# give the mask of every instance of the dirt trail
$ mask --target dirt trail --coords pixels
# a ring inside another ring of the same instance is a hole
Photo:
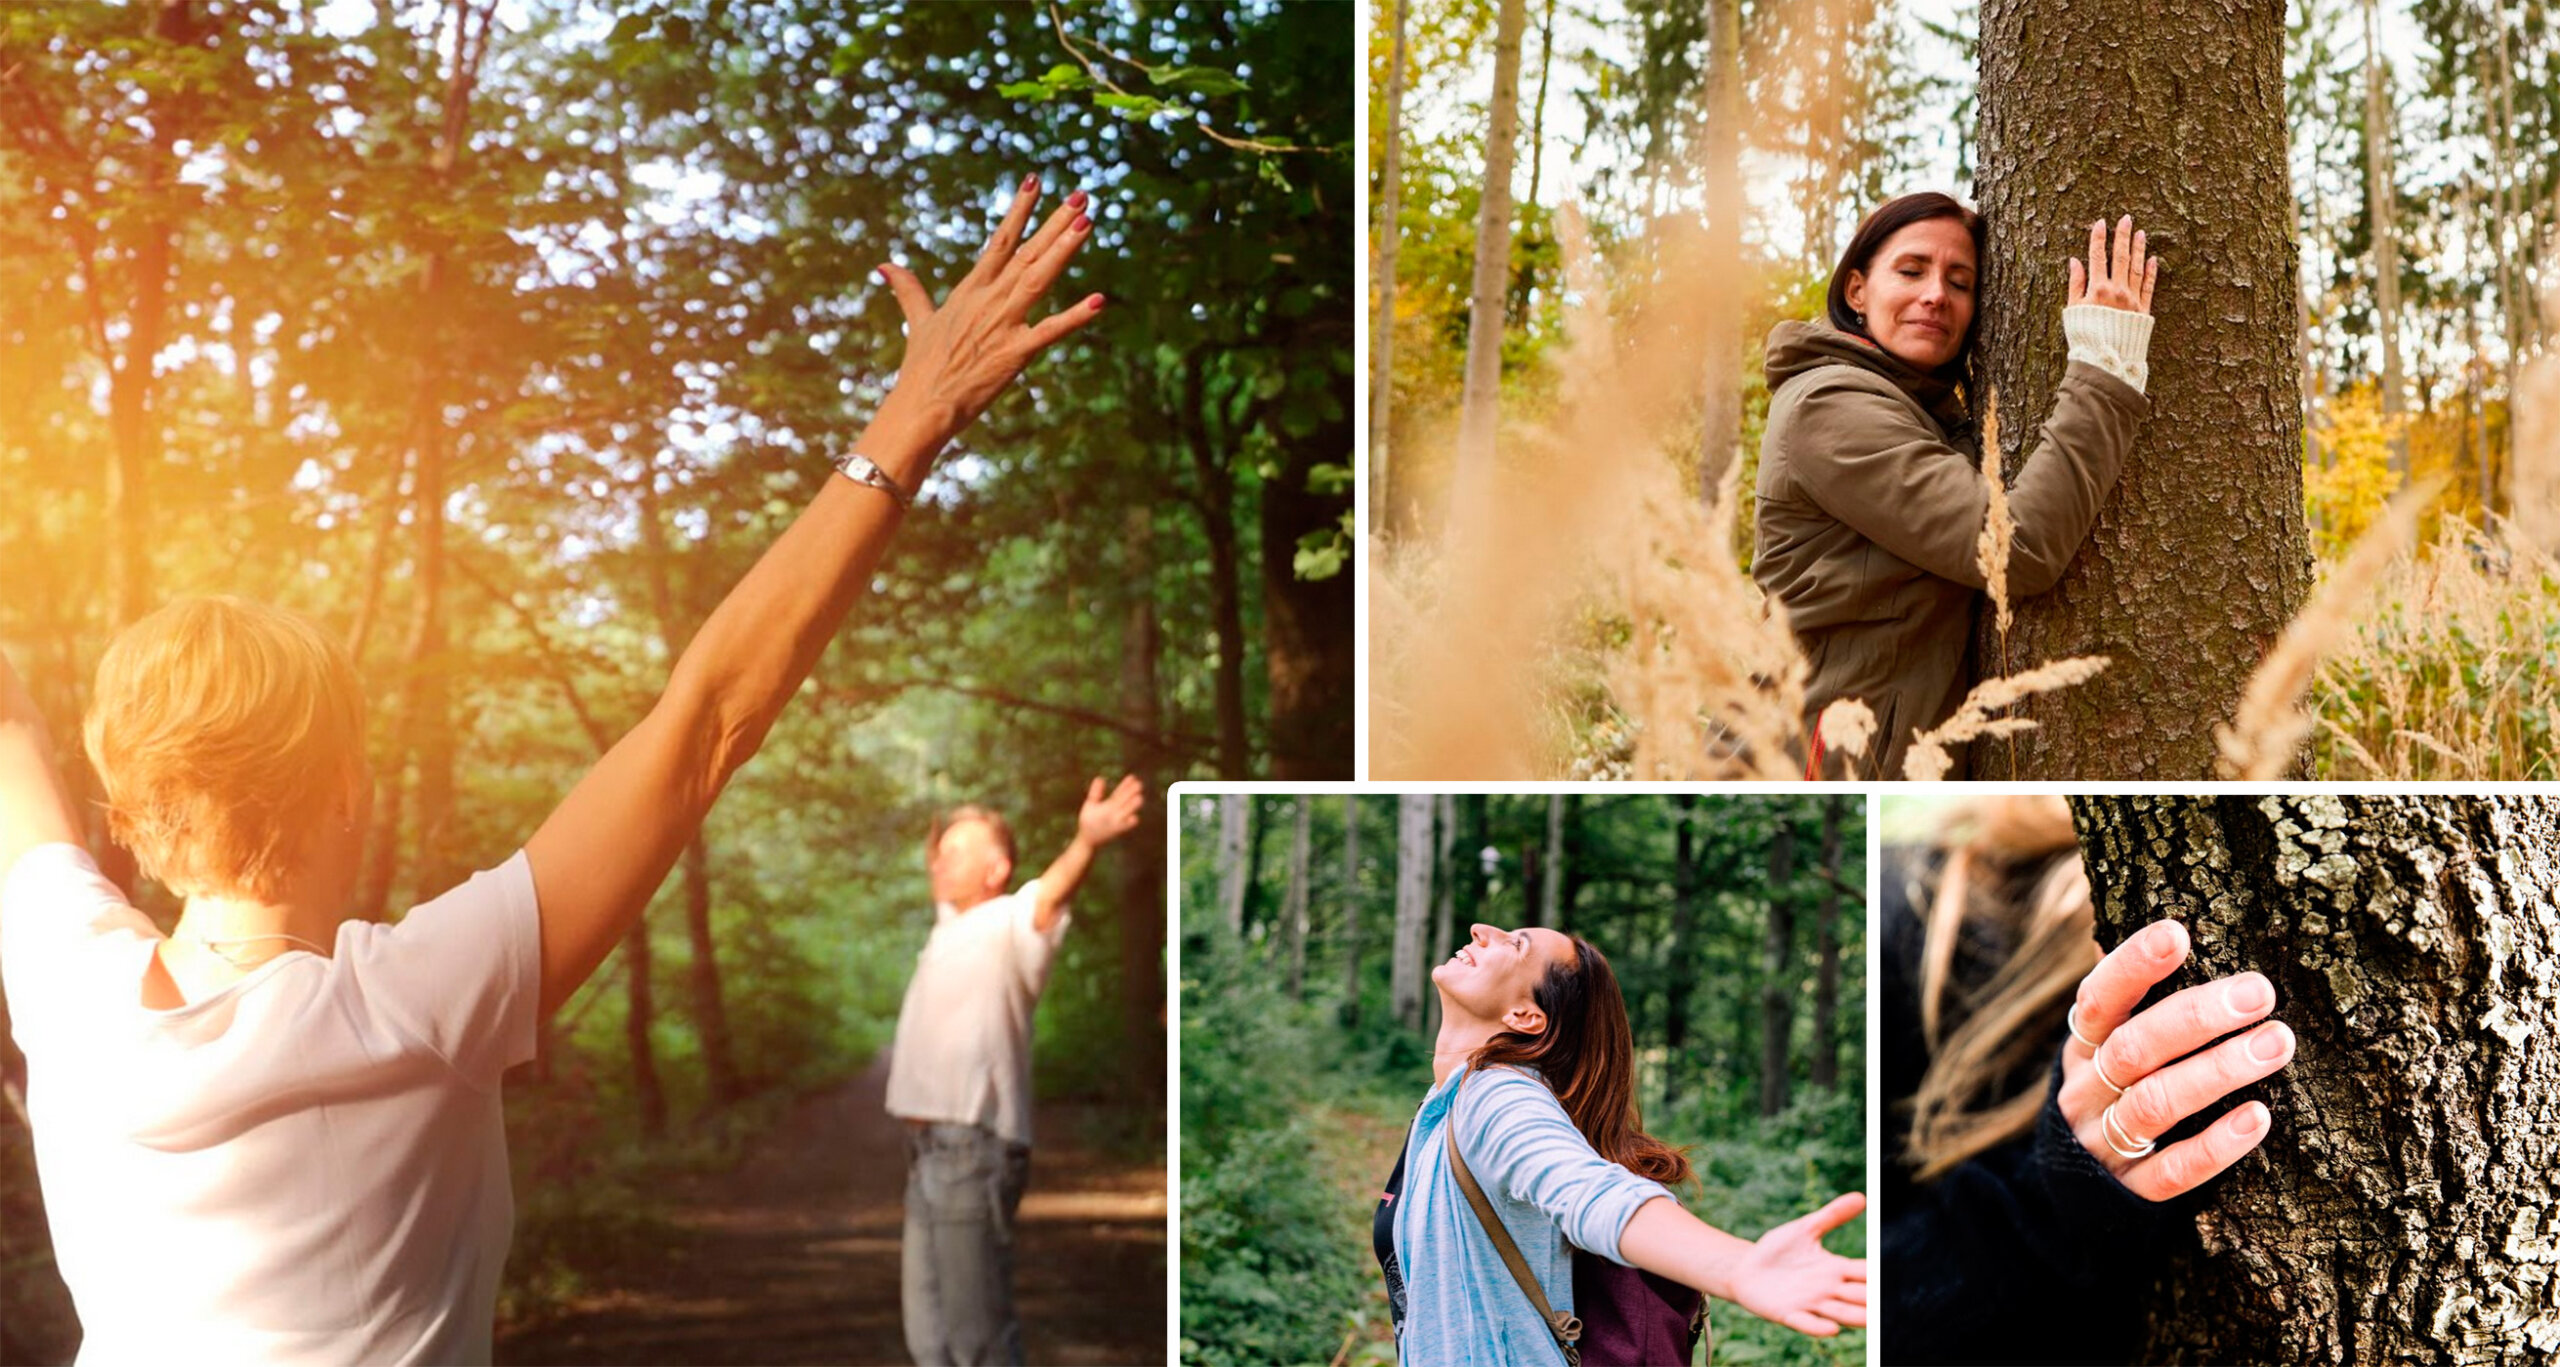
[[[882,1111],[886,1061],[854,1080],[807,1100],[734,1171],[698,1180],[671,1193],[671,1220],[683,1235],[641,1266],[590,1271],[591,1292],[537,1325],[500,1327],[499,1363],[907,1363],[899,1319],[899,1279],[905,1156],[901,1126]],[[1036,1148],[1017,1233],[1017,1293],[1029,1362],[1062,1366],[1164,1362],[1166,1172],[1162,1160],[1134,1165],[1081,1142],[1092,1107],[1044,1103],[1035,1114]]]

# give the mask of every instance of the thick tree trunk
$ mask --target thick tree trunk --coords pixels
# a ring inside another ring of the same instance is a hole
[[[1990,234],[1975,381],[1999,395],[2004,467],[2012,476],[2029,451],[2066,366],[2061,324],[2068,258],[2086,254],[2090,223],[2130,212],[2162,261],[2148,379],[2149,413],[2096,528],[2057,589],[2019,603],[2007,655],[2012,669],[2083,653],[2108,655],[2114,664],[2091,682],[2037,698],[2026,710],[2042,727],[2015,739],[2018,778],[2205,778],[2216,762],[2212,726],[2229,717],[2242,685],[2303,601],[2309,572],[2294,361],[2296,246],[2288,229],[2283,4],[2259,0],[2232,6],[2193,0],[2072,6],[2053,0],[1986,0],[1982,10],[1980,91],[1981,203]],[[2006,745],[1976,747],[1975,773],[2012,777]],[[1997,661],[1986,612],[1980,658]]]
[[[1287,937],[1288,966],[1287,977],[1288,992],[1293,1000],[1303,1000],[1307,939],[1311,837],[1312,797],[1302,794],[1293,799],[1294,817],[1283,920]]]
[[[2381,410],[2386,422],[2399,418],[2406,409],[2406,388],[2398,336],[2400,304],[2395,182],[2392,131],[2392,110],[2374,0],[2364,0],[2363,15],[2366,46],[2364,127],[2368,220],[2375,277],[2375,327],[2381,358]],[[2409,477],[2407,434],[2399,432],[2390,442],[2390,466],[2395,486]]]
[[[1818,1089],[1838,1088],[1840,949],[1838,922],[1843,831],[1847,797],[1834,794],[1825,800],[1822,834],[1825,885],[1818,913],[1818,951],[1814,1006],[1815,1026],[1808,1081]]]
[[[1249,874],[1247,865],[1251,796],[1239,794],[1222,794],[1217,799],[1221,821],[1220,843],[1217,852],[1221,915],[1230,935],[1240,940],[1244,932],[1244,912]]]
[[[1151,801],[1142,810],[1139,826],[1121,846],[1118,896],[1123,1040],[1130,1059],[1161,1057],[1165,1028],[1165,801]],[[1159,667],[1163,639],[1155,601],[1154,525],[1150,509],[1135,504],[1123,515],[1131,599],[1124,618],[1118,710],[1130,729],[1122,737],[1121,760],[1124,772],[1138,775],[1150,793],[1161,793],[1160,772],[1164,762],[1150,738],[1162,734]]]
[[[2560,1342],[2552,1173],[2560,1169],[2560,997],[2560,806],[2546,799],[2320,796],[2073,798],[2104,946],[2159,918],[2179,918],[2191,931],[2195,957],[2161,992],[2254,968],[2276,984],[2277,1014],[2300,1040],[2291,1065],[2230,1099],[2263,1098],[2274,1119],[2265,1143],[2205,1189],[2195,1222],[2200,1244],[2160,1273],[2145,1362],[2526,1364],[2548,1362]]]
[[[1704,415],[1698,461],[1701,500],[1713,505],[1724,477],[1740,455],[1743,389],[1741,320],[1742,218],[1747,208],[1741,182],[1743,76],[1741,71],[1741,0],[1710,0],[1709,58],[1705,180],[1708,216],[1705,245],[1707,290],[1703,312],[1702,378]]]
[[[1397,895],[1390,976],[1390,1005],[1397,1024],[1411,1031],[1421,1027],[1425,960],[1424,939],[1430,908],[1433,879],[1433,799],[1427,795],[1406,794],[1398,797]]]
[[[1456,871],[1453,855],[1456,844],[1457,813],[1454,796],[1443,794],[1434,798],[1433,889],[1430,928],[1422,959],[1424,971],[1454,946],[1453,929]],[[1437,992],[1424,993],[1423,1032],[1427,1037],[1436,1033],[1442,1013]]]
[[[1793,882],[1794,833],[1786,815],[1781,812],[1771,842],[1768,859],[1768,901],[1762,977],[1762,1052],[1760,1114],[1773,1117],[1785,1108],[1789,1093],[1789,1048],[1792,1032],[1795,980]]]
[[[1296,573],[1295,558],[1301,538],[1332,532],[1350,507],[1349,493],[1318,493],[1309,486],[1319,464],[1352,462],[1354,434],[1347,393],[1341,415],[1293,444],[1281,471],[1260,489],[1260,541],[1265,669],[1268,686],[1270,777],[1283,781],[1355,778],[1356,624],[1352,574],[1347,564],[1325,579],[1308,579]],[[1304,341],[1307,354],[1316,354],[1338,339]]]
[[[1342,1017],[1345,1028],[1356,1028],[1360,1020],[1361,986],[1360,966],[1361,940],[1359,865],[1359,797],[1347,795],[1342,799],[1344,814],[1344,861],[1342,903],[1342,927],[1345,975],[1345,993]]]
[[[1692,944],[1698,891],[1694,836],[1696,795],[1684,792],[1675,796],[1675,836],[1672,921],[1666,952],[1666,1009],[1663,1033],[1666,1060],[1661,1099],[1666,1111],[1677,1103],[1684,1078],[1691,1070],[1685,1054],[1693,954]]]
[[[1370,513],[1373,530],[1401,536],[1413,530],[1411,484],[1399,453],[1390,452],[1394,324],[1400,230],[1403,101],[1407,63],[1406,44],[1410,0],[1394,0],[1392,40],[1376,198],[1378,212],[1371,236],[1374,250],[1369,423]]]
[[[1525,0],[1499,0],[1489,124],[1474,252],[1468,343],[1464,372],[1456,463],[1449,516],[1455,528],[1474,526],[1495,482],[1505,287],[1509,270],[1513,206],[1512,183],[1518,128],[1518,87]]]

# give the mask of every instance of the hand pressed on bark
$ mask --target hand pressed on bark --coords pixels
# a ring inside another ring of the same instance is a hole
[[[2073,1012],[2076,1033],[2063,1046],[2063,1080],[2057,1103],[2082,1145],[2136,1194],[2154,1202],[2180,1195],[2217,1175],[2263,1141],[2270,1119],[2265,1105],[2251,1100],[2218,1119],[2203,1132],[2137,1157],[2126,1157],[2231,1091],[2266,1077],[2291,1060],[2295,1038],[2282,1022],[2263,1021],[2275,1004],[2274,986],[2262,975],[2250,971],[2185,989],[2137,1013],[2143,995],[2185,962],[2191,945],[2185,928],[2172,920],[2146,926],[2109,953],[2081,982]]]
[[[2086,304],[2145,314],[2150,313],[2160,262],[2148,254],[2147,235],[2135,229],[2129,214],[2119,218],[2111,256],[2104,219],[2093,221],[2087,261],[2075,258],[2070,261],[2067,306]]]

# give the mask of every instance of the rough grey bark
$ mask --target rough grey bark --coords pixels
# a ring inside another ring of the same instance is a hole
[[[1218,797],[1220,820],[1220,841],[1217,851],[1221,915],[1230,935],[1241,939],[1244,932],[1244,908],[1250,876],[1247,857],[1251,796],[1226,793]]]
[[[1308,919],[1312,796],[1301,795],[1293,800],[1294,818],[1283,919],[1287,939],[1288,967],[1287,987],[1293,1000],[1303,1000]]]
[[[2320,796],[2072,798],[2104,946],[2161,917],[2179,918],[2191,931],[2195,956],[2160,992],[2254,968],[2276,984],[2277,1013],[2300,1041],[2291,1065],[2230,1099],[2263,1098],[2274,1117],[2269,1138],[2204,1191],[2196,1248],[2163,1269],[2153,1294],[2148,1362],[2525,1364],[2548,1362],[2560,1348],[2560,1123],[2560,804],[2547,799]]]
[[[1390,1004],[1397,1023],[1409,1029],[1420,1029],[1423,977],[1424,937],[1433,881],[1433,799],[1427,795],[1406,794],[1397,798],[1399,815],[1396,912],[1390,978]]]
[[[1473,263],[1470,318],[1450,516],[1455,526],[1469,526],[1494,483],[1505,290],[1509,272],[1513,202],[1511,185],[1517,142],[1520,52],[1525,19],[1524,0],[1499,0],[1489,126]]]
[[[2107,654],[2114,664],[2096,679],[2027,704],[2041,728],[2016,738],[2014,776],[2007,744],[1974,747],[1977,777],[2202,778],[2213,771],[2213,724],[2228,718],[2242,685],[2304,599],[2310,567],[2302,494],[2296,342],[2296,243],[2288,229],[2283,6],[2279,1],[2111,0],[2093,7],[2056,0],[1985,0],[1981,11],[1979,147],[1988,250],[1974,380],[2000,396],[2003,467],[2015,476],[2066,366],[2061,323],[2068,258],[2085,254],[2091,221],[2131,213],[2162,261],[2149,359],[2150,414],[2094,531],[2055,590],[2020,602],[2006,655],[2012,669],[2070,655]],[[1986,676],[2001,658],[1987,626],[1978,650]]]
[[[1794,989],[1794,912],[1792,891],[1794,832],[1782,815],[1773,832],[1768,858],[1768,889],[1761,996],[1762,1012],[1762,1052],[1760,1115],[1775,1116],[1787,1106],[1790,1080],[1788,1054],[1792,1031]]]
[[[1378,170],[1377,219],[1373,229],[1373,281],[1369,424],[1370,509],[1373,523],[1400,535],[1411,529],[1409,480],[1390,452],[1393,332],[1400,233],[1402,114],[1406,66],[1406,37],[1410,0],[1394,0],[1390,68],[1384,109],[1383,147]]]

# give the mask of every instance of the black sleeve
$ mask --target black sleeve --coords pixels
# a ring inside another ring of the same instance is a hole
[[[2059,1113],[2060,1052],[2057,1040],[2043,1109],[2032,1134],[1990,1150],[1928,1184],[1911,1181],[1902,1155],[1910,1117],[1907,1105],[1888,1104],[1880,1329],[1884,1363],[2122,1363],[2138,1349],[2143,1301],[2159,1258],[2184,1224],[2184,1203],[2152,1203],[2134,1195],[2081,1145]],[[1880,907],[1887,1095],[1907,1101],[1927,1065],[1916,1005],[1917,915],[1896,882],[1910,883],[1911,861],[1887,852]]]

